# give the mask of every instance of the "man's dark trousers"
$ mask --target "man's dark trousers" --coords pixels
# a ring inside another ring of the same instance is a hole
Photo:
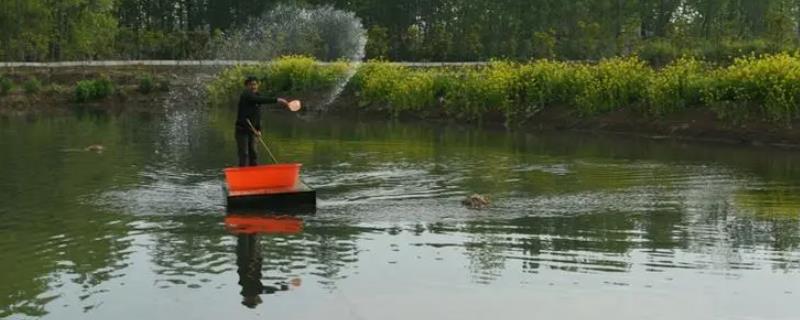
[[[258,165],[257,161],[256,142],[256,138],[254,133],[246,131],[240,130],[236,130],[235,136],[237,147],[237,151],[239,163],[240,167],[254,166]]]

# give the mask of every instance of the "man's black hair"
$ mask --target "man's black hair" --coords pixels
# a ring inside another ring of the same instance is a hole
[[[257,82],[258,80],[258,78],[254,76],[247,76],[244,82],[244,84],[245,86],[251,83],[252,82]]]

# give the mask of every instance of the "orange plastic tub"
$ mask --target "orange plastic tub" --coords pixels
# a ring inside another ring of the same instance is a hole
[[[227,184],[229,191],[233,192],[255,190],[283,188],[290,188],[296,186],[299,178],[300,169],[302,165],[298,163],[291,163],[287,164],[280,164],[249,167],[228,168],[224,170]]]

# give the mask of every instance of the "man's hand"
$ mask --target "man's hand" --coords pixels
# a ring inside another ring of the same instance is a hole
[[[255,130],[255,134],[257,137],[261,137],[262,135],[261,131],[259,130]]]
[[[293,112],[297,112],[302,108],[302,104],[300,100],[294,100],[290,102],[289,101],[288,108]]]

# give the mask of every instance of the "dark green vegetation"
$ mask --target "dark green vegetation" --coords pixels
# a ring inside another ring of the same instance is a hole
[[[34,94],[38,93],[41,89],[42,88],[42,84],[40,80],[36,78],[33,78],[29,79],[23,83],[23,88],[26,94]]]
[[[155,88],[155,84],[154,80],[151,75],[146,74],[139,77],[139,81],[138,90],[140,93],[147,94],[151,93]]]
[[[84,102],[106,98],[114,92],[114,86],[110,79],[104,78],[94,80],[83,80],[78,82],[75,88],[75,97],[77,102]]]
[[[13,88],[13,84],[12,80],[8,78],[1,75],[0,76],[0,96],[4,96],[8,94]]]
[[[323,66],[312,58],[297,56],[287,56],[279,59],[274,62],[261,65],[253,65],[239,66],[227,69],[220,73],[217,77],[208,87],[211,104],[233,103],[242,89],[242,79],[248,76],[256,76],[268,88],[281,94],[304,95],[317,91],[330,89],[340,81],[344,81],[349,68],[347,63],[334,63]]]
[[[368,57],[410,61],[469,61],[502,58],[526,60],[531,58],[594,59],[638,53],[644,60],[661,65],[685,55],[709,61],[731,62],[731,57],[752,53],[770,53],[798,48],[799,0],[571,0],[440,0],[418,1],[374,0],[295,0],[273,1],[249,0],[174,0],[152,1],[130,0],[64,0],[55,2],[42,0],[2,0],[0,6],[0,61],[39,61],[118,58],[159,59],[207,58],[210,47],[219,37],[279,4],[328,5],[353,12],[362,18],[370,39],[367,48]]]
[[[412,68],[390,63],[372,62],[361,66],[349,85],[349,92],[356,100],[359,110],[385,112],[393,115],[412,114],[421,117],[445,117],[472,121],[499,114],[510,124],[520,124],[535,118],[546,109],[562,109],[580,117],[595,116],[625,110],[641,116],[655,118],[691,110],[708,110],[720,118],[732,123],[755,121],[787,125],[800,117],[797,105],[800,100],[800,57],[786,54],[737,59],[731,66],[717,67],[689,58],[680,59],[663,68],[654,69],[638,58],[613,58],[594,64],[561,62],[542,60],[526,63],[495,61],[485,66],[446,68]],[[342,77],[348,67],[341,63],[326,65],[316,64],[311,58],[289,57],[262,66],[242,66],[225,71],[210,87],[212,103],[229,102],[241,88],[241,79],[248,74],[260,76],[276,93],[293,95],[325,90]]]
[[[99,68],[58,68],[54,69],[38,68],[9,68],[7,72],[0,76],[0,114],[15,113],[37,113],[67,109],[76,102],[97,102],[111,98],[118,102],[132,102],[159,99],[161,93],[167,92],[171,86],[171,79],[187,71],[168,67],[157,67],[149,68],[133,67]]]

